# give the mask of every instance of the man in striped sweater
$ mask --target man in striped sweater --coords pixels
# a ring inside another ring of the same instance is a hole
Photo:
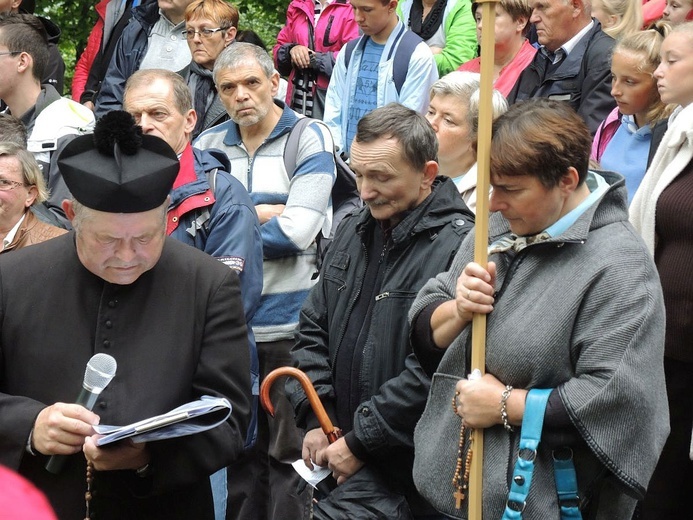
[[[301,133],[294,172],[286,172],[283,153],[289,134],[299,118],[298,114],[274,99],[279,83],[279,77],[268,54],[259,47],[245,43],[234,43],[220,54],[214,68],[214,80],[221,99],[231,119],[202,133],[193,145],[202,149],[219,148],[227,154],[231,163],[231,173],[248,189],[260,220],[264,259],[263,265],[264,283],[259,307],[251,323],[256,338],[262,378],[274,368],[292,364],[290,354],[301,305],[313,284],[317,256],[315,237],[321,230],[326,237],[331,229],[332,213],[330,195],[335,176],[332,136],[325,125],[315,120]],[[264,416],[259,417],[257,445],[248,453],[245,467],[237,469],[245,474],[235,478],[229,469],[229,514],[236,518],[270,519],[277,518],[307,519],[308,508],[295,492],[299,477],[288,464],[301,457],[301,435],[294,425],[293,412],[280,385],[276,385],[273,399],[277,412],[274,419]]]

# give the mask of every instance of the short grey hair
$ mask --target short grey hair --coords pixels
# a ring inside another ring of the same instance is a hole
[[[0,116],[0,141],[5,142],[12,142],[17,144],[24,148],[27,148],[27,131],[25,125],[17,118],[11,114],[1,113]]]
[[[477,89],[472,95],[469,100],[467,116],[467,121],[469,128],[469,137],[472,142],[476,142],[478,137],[480,89]],[[509,106],[506,99],[499,90],[494,89],[492,96],[492,120],[496,120],[501,115],[507,111]]]
[[[73,198],[71,201],[74,214],[71,224],[75,231],[79,234],[83,222],[87,220],[93,216],[93,212],[96,211],[86,206]],[[161,220],[162,232],[165,232],[167,211],[168,211],[169,198],[167,197],[166,199],[159,208],[161,211]]]
[[[215,62],[213,73],[215,84],[218,84],[217,77],[221,70],[234,69],[240,65],[251,63],[259,65],[267,78],[271,78],[275,71],[272,59],[266,51],[258,46],[250,43],[240,42],[234,42],[222,51]]]
[[[467,110],[466,123],[468,127],[470,141],[476,142],[478,133],[480,89],[480,74],[466,71],[454,71],[435,81],[430,90],[430,100],[437,96],[454,96]],[[494,89],[492,99],[493,121],[508,110],[508,104],[505,98],[498,90]]]
[[[171,86],[175,108],[182,115],[186,115],[188,111],[194,108],[192,94],[184,78],[175,72],[163,69],[142,69],[133,73],[127,80],[123,96],[123,104],[127,106],[127,100],[132,91],[150,84],[158,79],[165,81]]]

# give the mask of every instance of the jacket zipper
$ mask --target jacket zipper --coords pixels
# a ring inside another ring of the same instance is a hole
[[[386,235],[386,239],[382,249],[379,261],[379,266],[385,265],[381,281],[381,286],[387,275],[387,267],[386,258],[389,253],[388,245],[390,240]],[[363,360],[365,357],[366,350],[369,344],[370,336],[370,328],[368,329],[366,338],[364,342],[361,355]],[[363,370],[360,370],[359,377],[359,391],[364,388]],[[389,296],[389,292],[384,292],[375,297],[376,302],[381,300]],[[377,280],[377,273],[376,278]]]
[[[332,375],[334,379],[334,371],[335,361],[337,357],[345,334],[346,326],[353,311],[354,304],[358,299],[362,290],[360,286],[352,299],[352,303],[349,308],[343,321],[339,336],[339,340],[333,356],[331,361],[332,369]],[[361,239],[361,245],[364,252],[364,256],[366,261],[364,265],[366,266],[363,271],[364,273],[366,269],[368,264],[368,252],[366,246]],[[340,286],[339,290],[343,289]],[[346,283],[345,285],[342,287],[346,287]]]

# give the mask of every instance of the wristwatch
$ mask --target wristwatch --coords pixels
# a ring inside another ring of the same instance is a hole
[[[26,447],[26,452],[33,456],[36,456],[37,454],[34,450],[32,446],[33,434],[33,427],[32,429],[27,440]]]

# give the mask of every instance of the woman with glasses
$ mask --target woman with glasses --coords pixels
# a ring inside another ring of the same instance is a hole
[[[192,58],[191,63],[179,73],[184,77],[191,91],[197,116],[197,122],[192,134],[193,140],[204,130],[227,120],[228,116],[215,88],[212,73],[215,62],[221,51],[234,41],[240,16],[236,7],[222,0],[195,0],[185,10],[185,29],[182,34],[187,40]]]
[[[41,242],[63,234],[68,231],[40,221],[30,209],[33,205],[38,204],[46,200],[48,195],[43,176],[32,154],[19,145],[11,142],[0,142],[0,236],[2,240],[0,247],[0,253],[15,250]]]

